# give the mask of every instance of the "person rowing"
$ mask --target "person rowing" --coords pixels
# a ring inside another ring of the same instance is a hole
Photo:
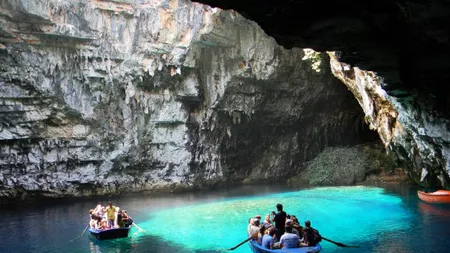
[[[304,222],[305,226],[303,229],[303,237],[301,241],[300,242],[300,246],[305,246],[307,247],[312,246],[316,246],[318,242],[319,242],[323,239],[322,238],[317,230],[312,228],[311,226],[311,222],[308,220]]]
[[[132,225],[133,224],[133,220],[131,218],[127,213],[126,210],[120,210],[118,213],[118,223],[119,227],[128,227]]]

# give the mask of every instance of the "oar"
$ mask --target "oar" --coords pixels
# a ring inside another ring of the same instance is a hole
[[[342,243],[333,241],[327,238],[323,237],[321,237],[322,239],[332,243],[335,244],[340,247],[355,248],[360,248],[360,246],[356,246],[346,245]]]
[[[255,233],[245,240],[237,245],[227,250],[233,251],[231,250],[234,250],[245,243],[254,238],[258,236],[259,231]]]
[[[137,228],[142,232],[143,231],[147,231],[145,230],[140,227],[134,222],[133,221],[133,225]]]
[[[82,236],[85,232],[89,226],[89,224],[88,224],[80,236]]]

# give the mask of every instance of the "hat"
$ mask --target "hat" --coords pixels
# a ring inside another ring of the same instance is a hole
[[[257,219],[261,219],[261,215],[255,215],[256,220]]]
[[[287,219],[285,223],[286,225],[291,224],[292,224],[292,220],[291,219]]]

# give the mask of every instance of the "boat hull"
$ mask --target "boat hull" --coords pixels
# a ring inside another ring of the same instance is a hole
[[[102,230],[97,230],[89,228],[89,231],[90,233],[95,239],[100,240],[104,240],[120,238],[128,237],[130,227],[126,227],[124,228],[117,228]]]
[[[417,193],[420,200],[430,203],[450,203],[450,191],[446,190],[439,190],[434,192],[428,193],[422,191],[418,191]]]
[[[298,248],[280,249],[274,249],[272,250],[264,248],[260,245],[254,240],[250,240],[248,243],[251,250],[255,253],[314,253],[319,252],[322,248],[319,243],[313,247],[302,247]]]

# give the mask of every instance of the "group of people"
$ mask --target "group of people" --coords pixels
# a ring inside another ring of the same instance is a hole
[[[288,248],[292,248],[314,246],[321,241],[321,237],[318,231],[312,228],[310,221],[305,221],[304,226],[300,225],[296,215],[289,215],[284,212],[282,204],[276,204],[277,213],[273,212],[270,214],[265,215],[265,219],[261,222],[261,216],[259,215],[249,219],[248,234],[262,246],[267,249]]]
[[[89,210],[90,220],[89,224],[92,229],[101,230],[109,229],[113,228],[130,227],[133,223],[131,217],[127,214],[126,210],[122,210],[118,207],[113,206],[111,201],[109,201],[107,206],[97,205],[96,208]]]

